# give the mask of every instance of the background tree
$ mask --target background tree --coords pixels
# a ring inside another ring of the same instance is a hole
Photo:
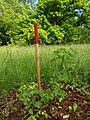
[[[46,19],[50,25],[51,23],[52,29],[53,29],[54,33],[51,32],[52,30],[50,30],[50,31],[51,34],[47,35],[49,40],[50,40],[51,39],[51,44],[52,42],[52,39],[56,40],[55,41],[55,42],[60,41],[60,43],[68,43],[80,41],[81,36],[79,31],[81,27],[81,30],[83,30],[82,27],[85,27],[86,23],[84,22],[87,22],[88,14],[90,13],[89,10],[90,6],[89,5],[88,0],[58,0],[57,1],[53,0],[39,0],[36,8],[37,14],[37,19],[38,19],[40,24],[42,25],[42,29],[46,30],[47,32],[49,28],[50,29],[50,26],[44,27]],[[50,38],[50,36],[53,37],[52,33],[53,34],[55,33],[55,35],[57,34],[54,32],[58,30],[55,30],[58,28],[59,27],[60,30],[58,31],[62,32],[58,34],[63,37],[59,38],[59,37],[57,38],[56,36],[54,38]],[[90,20],[89,18],[88,20],[89,24],[90,24],[89,20]],[[57,28],[55,29],[55,26],[58,26]],[[87,4],[88,2],[88,6]],[[48,34],[48,32],[46,33]]]
[[[16,12],[17,4],[18,6],[18,1],[16,0],[4,0],[0,1],[0,14],[1,12],[0,17],[0,40],[2,45],[6,45],[8,41],[10,44],[10,37],[11,37],[8,33],[8,31],[10,31],[14,29],[15,25]]]
[[[42,43],[47,44],[65,44],[70,43],[68,44],[75,43],[90,43],[90,4],[89,0],[43,0],[38,0],[38,2],[36,5],[37,0],[1,0],[0,3],[0,43],[1,45],[14,44],[25,45],[29,45],[34,43],[34,30],[33,25],[36,21],[39,25],[39,41],[42,45]]]
[[[19,2],[23,2],[25,5],[26,2],[30,4],[28,5],[31,5],[32,9],[37,2],[37,0],[19,0]]]
[[[24,45],[24,44],[28,44],[31,42],[29,42],[32,38],[34,36],[32,32],[33,32],[33,24],[32,24],[34,19],[33,18],[33,14],[34,14],[32,9],[28,4],[28,3],[23,4],[19,3],[18,4],[18,0],[11,0],[7,1],[3,0],[0,3],[1,4],[0,11],[1,9],[0,20],[0,35],[1,45],[7,45],[9,43]]]

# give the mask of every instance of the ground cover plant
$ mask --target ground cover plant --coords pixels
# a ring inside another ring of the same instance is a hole
[[[56,120],[60,119],[79,120],[89,119],[90,117],[90,106],[89,108],[90,100],[90,91],[89,87],[90,83],[90,53],[89,55],[90,49],[90,45],[73,45],[69,46],[40,46],[40,53],[41,73],[42,89],[43,90],[39,91],[37,86],[35,58],[35,53],[34,46],[28,47],[6,47],[2,49],[2,46],[0,49],[2,50],[0,53],[2,57],[1,58],[1,69],[0,83],[1,81],[0,87],[1,93],[3,93],[0,98],[1,103],[0,104],[0,119],[19,120],[27,120],[25,119],[32,120],[37,120],[35,119],[42,120]],[[14,89],[9,92],[4,94],[4,91],[12,89],[14,86]]]

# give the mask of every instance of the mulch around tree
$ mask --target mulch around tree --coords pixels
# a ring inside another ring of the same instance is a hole
[[[40,115],[40,117],[36,120],[90,120],[90,97],[86,94],[83,92],[81,92],[77,89],[76,88],[72,90],[70,89],[66,90],[68,89],[63,88],[63,89],[66,93],[66,97],[60,102],[55,97],[54,99],[49,101],[47,106],[44,108],[47,112],[49,116],[47,119],[44,117],[46,116]],[[14,89],[12,90],[6,94],[1,95],[0,98],[0,120],[27,120],[28,116],[29,118],[29,113],[23,114],[22,111],[24,107],[24,106],[21,101],[20,102],[17,98],[17,91],[18,90]],[[77,105],[77,109],[75,110],[70,106],[73,106],[75,104]],[[42,83],[42,88],[44,89],[45,87]],[[88,92],[90,92],[90,89],[88,89]],[[53,106],[53,110],[52,108]]]

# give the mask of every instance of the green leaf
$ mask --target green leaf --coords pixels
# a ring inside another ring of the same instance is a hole
[[[47,118],[48,118],[48,115],[45,109],[43,112],[42,110],[42,115],[46,116],[44,117]]]
[[[31,109],[29,109],[29,112],[32,116],[33,114],[33,110]]]
[[[69,106],[69,111],[72,111],[72,106]]]
[[[75,102],[73,105],[73,108],[74,112],[77,110],[78,106]]]
[[[70,88],[73,90],[75,87],[75,85],[71,85]]]
[[[38,108],[40,108],[40,107],[42,103],[39,101],[36,102],[35,100],[34,106]]]
[[[36,119],[32,114],[30,117],[29,116],[27,120],[36,120]]]

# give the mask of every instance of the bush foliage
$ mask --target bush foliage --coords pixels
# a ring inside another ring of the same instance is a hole
[[[35,0],[28,0],[26,3],[26,0],[1,0],[0,3],[0,44],[3,45],[11,44],[18,45],[29,45],[34,43],[34,23],[37,22],[39,26],[39,40],[41,44],[63,44],[70,43],[68,44],[75,43],[90,43],[90,4],[89,0],[56,0],[38,0],[37,4],[35,4]]]

